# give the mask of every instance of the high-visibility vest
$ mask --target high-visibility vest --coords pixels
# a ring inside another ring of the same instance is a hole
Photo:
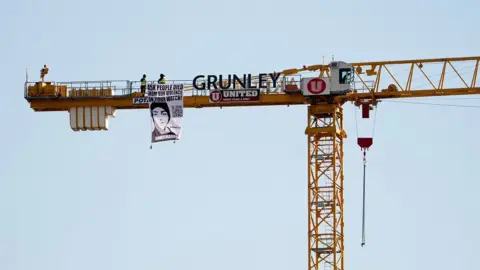
[[[164,83],[162,84],[166,83],[166,80],[167,82],[165,75],[160,81],[160,83]]]
[[[141,86],[146,86],[146,79],[142,78],[141,81]]]

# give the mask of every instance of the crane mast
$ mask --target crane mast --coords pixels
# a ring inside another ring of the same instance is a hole
[[[309,204],[308,219],[308,261],[309,269],[344,269],[344,219],[343,186],[344,182],[343,167],[343,139],[347,137],[343,127],[343,108],[337,104],[313,105],[308,107],[308,126],[306,132],[308,140],[308,200]]]
[[[266,106],[307,105],[307,126],[305,130],[308,148],[308,266],[309,270],[323,269],[344,270],[344,203],[343,142],[347,137],[343,124],[343,104],[350,101],[356,106],[361,108],[363,118],[369,118],[370,113],[381,100],[385,99],[480,94],[480,87],[477,83],[480,56],[470,57],[443,58],[374,62],[349,63],[338,61],[325,65],[315,65],[283,70],[275,73],[280,75],[277,84],[271,79],[265,80],[267,87],[261,90],[258,100],[254,102],[212,102],[210,89],[198,90],[191,80],[175,80],[168,83],[184,83],[184,108],[197,108],[243,106]],[[59,111],[70,112],[70,127],[75,131],[108,130],[108,118],[114,116],[117,109],[147,109],[149,104],[136,103],[135,99],[143,96],[139,91],[139,81],[88,81],[66,82],[30,82],[26,80],[23,94],[33,110],[38,112]],[[404,71],[408,71],[405,84],[391,71],[396,67],[404,67]],[[358,145],[365,151],[373,144],[373,138],[357,138]],[[426,87],[413,86],[415,74],[426,81]],[[472,73],[470,79],[460,73],[466,68]],[[446,76],[449,72],[455,76],[457,82],[448,80]],[[437,73],[432,76],[430,66],[438,66]],[[471,65],[459,70],[458,65],[466,63]],[[253,77],[253,82],[258,85],[260,77]],[[433,76],[439,76],[438,82],[434,83]],[[302,75],[310,72],[316,75]]]

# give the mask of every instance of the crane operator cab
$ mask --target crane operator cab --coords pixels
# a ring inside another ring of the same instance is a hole
[[[344,95],[352,91],[354,78],[354,71],[352,65],[341,61],[335,61],[330,63],[330,77],[319,77],[301,78],[301,90],[304,96],[329,95],[331,96]]]

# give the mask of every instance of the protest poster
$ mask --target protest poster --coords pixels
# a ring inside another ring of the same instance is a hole
[[[146,97],[142,98],[135,98],[133,102],[134,104],[147,103],[148,101],[151,120],[151,143],[175,140],[180,140],[182,129],[183,109],[183,94],[184,84],[161,84],[153,83],[147,85]]]

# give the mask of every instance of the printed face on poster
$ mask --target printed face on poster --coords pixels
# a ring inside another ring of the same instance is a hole
[[[148,100],[150,110],[151,124],[152,129],[151,140],[152,143],[165,141],[178,140],[180,139],[182,130],[183,108],[183,92],[184,84],[158,84],[154,83],[147,86],[147,97],[144,101]]]

